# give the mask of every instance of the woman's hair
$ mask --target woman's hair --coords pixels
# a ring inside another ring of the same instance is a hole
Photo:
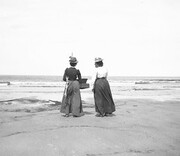
[[[70,63],[71,66],[75,67],[77,64],[78,63]]]
[[[96,61],[96,65],[99,67],[102,67],[103,66],[103,62],[101,61],[97,62]]]

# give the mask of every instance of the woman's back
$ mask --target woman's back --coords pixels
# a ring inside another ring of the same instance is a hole
[[[66,68],[63,78],[64,81],[66,81],[66,77],[69,79],[67,80],[73,81],[77,79],[77,77],[79,81],[81,78],[81,74],[79,70],[74,67],[69,67],[71,68]]]

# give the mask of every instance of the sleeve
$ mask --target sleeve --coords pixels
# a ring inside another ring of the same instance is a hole
[[[105,77],[107,80],[108,74],[108,69],[106,68],[105,67],[106,71]]]
[[[81,80],[82,76],[81,78],[81,74],[80,70],[77,70],[78,81],[79,80]]]
[[[97,71],[95,69],[92,74],[92,76],[90,84],[90,88],[93,89],[94,88],[94,84],[97,76]]]
[[[63,81],[66,81],[66,77],[68,77],[66,75],[67,71],[67,67],[65,71],[64,70]]]

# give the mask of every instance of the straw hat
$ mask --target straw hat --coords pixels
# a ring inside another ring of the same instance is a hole
[[[103,59],[99,57],[97,57],[96,59],[95,57],[95,62],[99,62],[104,60]]]
[[[69,56],[71,57],[68,58],[70,58],[69,62],[72,63],[78,63],[77,59],[76,58],[76,57]]]

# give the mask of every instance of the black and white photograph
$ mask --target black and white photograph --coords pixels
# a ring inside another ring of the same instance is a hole
[[[180,29],[180,0],[174,0],[0,0],[0,156],[180,156]]]

